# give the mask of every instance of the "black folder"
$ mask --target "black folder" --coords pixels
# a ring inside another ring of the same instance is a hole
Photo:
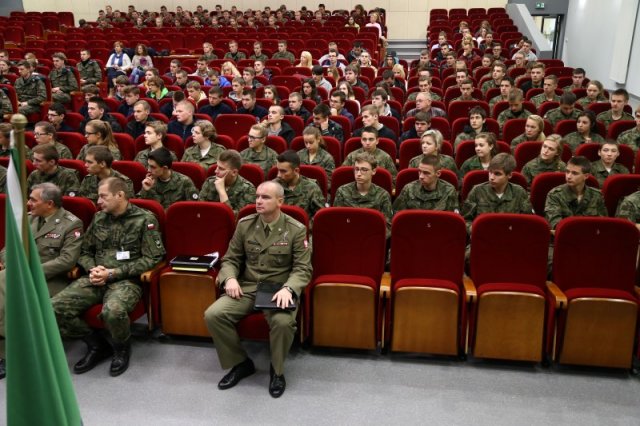
[[[255,310],[272,310],[281,309],[293,311],[298,307],[295,299],[295,295],[289,306],[285,308],[281,308],[277,307],[276,302],[271,300],[276,292],[282,289],[283,284],[268,282],[259,282],[257,288],[257,289],[254,307]]]
[[[212,255],[198,256],[180,255],[175,257],[169,262],[173,270],[181,271],[200,272],[206,272],[213,268],[219,259],[218,253],[213,253]]]

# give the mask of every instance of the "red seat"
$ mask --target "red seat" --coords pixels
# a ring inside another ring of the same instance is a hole
[[[312,345],[374,350],[381,339],[381,304],[379,300],[380,282],[384,268],[386,237],[386,221],[382,213],[369,209],[334,207],[320,210],[315,216],[313,230],[313,254],[314,276],[312,281],[305,290],[305,335],[311,337]]]
[[[304,120],[300,117],[293,115],[284,115],[283,121],[289,125],[294,131],[295,136],[302,136],[302,132],[304,131],[305,125]]]
[[[325,143],[325,148],[329,154],[331,154],[333,158],[336,165],[340,165],[342,162],[342,143],[335,138],[327,136],[322,136]],[[297,136],[292,140],[290,148],[293,150],[298,151],[305,148],[304,142],[304,138],[301,136]]]
[[[637,336],[638,298],[634,287],[635,281],[639,234],[634,224],[624,219],[593,217],[569,217],[558,223],[555,235],[553,266],[553,280],[558,289],[556,299],[561,310],[558,314],[555,346],[557,361],[563,364],[586,365],[629,369],[632,364],[635,340]]]
[[[469,111],[474,107],[479,107],[483,108],[486,112],[488,117],[490,114],[490,109],[488,103],[484,101],[457,101],[449,103],[448,108],[447,114],[449,122],[454,123],[456,119],[461,118],[468,119],[469,115]]]
[[[460,117],[453,121],[451,127],[451,137],[453,141],[458,135],[464,131],[464,127],[469,125],[469,120],[468,115],[465,117]],[[492,132],[496,135],[499,135],[500,129],[499,123],[495,119],[488,117],[485,121],[485,126],[488,132]]]
[[[134,159],[136,153],[134,140],[133,140],[132,136],[126,133],[113,133],[114,138],[117,144],[123,160],[127,160],[129,161]]]
[[[455,155],[455,159],[456,165],[460,168],[465,161],[475,155],[475,141],[470,140],[468,141],[462,141],[458,147]],[[510,146],[506,142],[502,141],[497,141],[497,151],[500,152],[510,153]]]
[[[239,140],[242,136],[247,136],[252,126],[256,124],[256,119],[254,116],[243,114],[225,114],[217,116],[214,124],[218,133],[232,137],[235,141]]]
[[[411,159],[421,154],[422,154],[421,143],[420,139],[416,138],[411,138],[405,140],[401,142],[399,152],[399,168],[400,170],[408,168]]]
[[[602,192],[609,216],[614,217],[618,207],[623,198],[639,190],[640,188],[640,175],[636,174],[619,174],[610,176],[605,180],[602,188]]]
[[[598,152],[602,145],[599,143],[586,143],[578,146],[574,154],[577,156],[584,156],[591,161],[596,161],[600,159]],[[624,145],[617,145],[620,154],[616,161],[626,167],[630,172],[633,168],[635,154],[630,146]]]
[[[341,166],[334,169],[332,174],[331,187],[331,197],[332,203],[335,198],[335,194],[339,187],[341,186],[355,181],[355,177],[353,167],[349,166]],[[392,196],[393,184],[391,173],[385,169],[378,167],[375,174],[373,175],[372,182],[386,190]]]
[[[561,172],[546,172],[538,175],[532,181],[530,188],[530,198],[533,209],[536,214],[544,217],[545,215],[544,209],[545,207],[547,195],[552,189],[566,183],[565,173]],[[599,188],[599,184],[593,175],[589,175],[586,181],[586,184],[594,188]]]
[[[82,148],[86,143],[86,138],[82,135],[78,133],[72,132],[57,132],[57,136],[58,140],[69,148],[75,158],[79,153]]]
[[[178,160],[181,159],[184,153],[184,143],[181,137],[177,135],[173,134],[167,134],[163,142],[164,147],[174,152]],[[144,135],[141,135],[136,138],[135,143],[135,152],[136,154],[141,151],[147,148],[147,147],[144,141]]]
[[[516,170],[521,171],[525,164],[539,156],[543,142],[533,141],[528,141],[517,145],[514,152],[514,156],[517,164]]]
[[[471,170],[463,178],[462,186],[460,192],[461,200],[464,201],[474,186],[488,181],[489,176],[489,172],[485,170]],[[509,182],[522,186],[525,190],[529,187],[525,177],[520,172],[512,172],[512,176]]]
[[[554,133],[559,134],[564,137],[570,133],[577,131],[577,121],[570,119],[564,119],[566,120],[561,120],[557,122],[554,129]]]
[[[610,124],[607,130],[607,138],[616,140],[620,134],[627,130],[634,128],[636,124],[634,120],[618,120],[620,121],[615,121]]]
[[[461,351],[463,340],[466,336],[462,331],[466,324],[466,300],[462,279],[467,234],[464,221],[460,215],[450,212],[407,210],[396,214],[392,222],[391,261],[391,290],[387,306],[390,322],[387,335],[391,343],[391,351],[415,352],[450,355],[458,355]],[[426,248],[424,241],[430,241]]]
[[[72,159],[59,159],[58,164],[63,167],[74,170],[77,172],[80,181],[82,181],[87,174],[87,172],[84,161],[80,160]]]
[[[63,196],[63,207],[70,212],[82,220],[84,230],[86,230],[91,223],[95,214],[98,211],[96,206],[89,198],[79,197]]]
[[[188,162],[172,162],[172,169],[177,172],[187,176],[190,178],[198,190],[200,190],[206,178],[205,172],[203,168],[200,164],[196,163]]]
[[[469,323],[470,347],[475,357],[536,362],[544,360],[548,345],[545,338],[552,335],[554,307],[550,294],[546,291],[547,263],[550,232],[547,222],[542,218],[532,215],[490,213],[478,216],[473,223],[473,241],[470,260],[471,277],[475,291],[466,294],[473,300]],[[501,267],[496,268],[492,259],[501,259]]]
[[[387,138],[379,138],[377,148],[382,150],[386,152],[391,157],[394,162],[397,157],[397,148],[395,142]],[[361,139],[358,137],[353,137],[345,141],[344,146],[344,155],[345,160],[350,153],[362,147]]]
[[[136,161],[114,161],[112,164],[112,168],[130,178],[132,182],[134,188],[134,192],[137,193],[141,190],[142,186],[142,181],[145,179],[147,172],[146,168],[140,163]]]

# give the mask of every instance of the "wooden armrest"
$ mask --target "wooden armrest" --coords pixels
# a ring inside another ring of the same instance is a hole
[[[563,309],[567,307],[567,297],[557,285],[550,281],[546,282],[548,289],[554,297],[556,302],[556,309]]]
[[[635,290],[637,296],[640,297],[640,287],[638,286],[634,286],[634,290]]]
[[[80,277],[80,269],[78,266],[74,266],[68,273],[67,276],[69,279],[74,280]]]
[[[142,282],[147,283],[151,282],[152,276],[166,266],[166,261],[161,261],[153,268],[141,274],[140,278]]]
[[[477,291],[474,284],[470,277],[469,277],[465,275],[463,278],[463,285],[465,290],[466,300],[469,303],[473,303],[474,301],[477,297]]]
[[[379,290],[379,295],[380,299],[385,300],[383,299],[387,298],[390,293],[391,283],[391,279],[390,274],[389,272],[385,272],[381,278],[381,280]]]

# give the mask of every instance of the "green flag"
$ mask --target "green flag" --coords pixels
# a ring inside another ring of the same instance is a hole
[[[10,163],[7,176],[6,225],[6,298],[7,422],[8,426],[55,425],[78,425],[82,424],[79,410],[58,328],[51,304],[37,248],[29,227],[29,256],[25,252],[21,238],[24,203],[19,181],[17,168],[25,163],[18,160],[18,153],[12,145]]]

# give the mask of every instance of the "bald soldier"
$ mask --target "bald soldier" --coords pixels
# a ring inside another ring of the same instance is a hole
[[[268,181],[258,186],[256,193],[256,213],[243,218],[239,221],[223,261],[218,278],[222,294],[205,312],[205,320],[210,333],[213,337],[222,369],[232,368],[217,385],[222,390],[235,386],[239,381],[255,372],[254,364],[242,347],[235,327],[236,323],[253,311],[256,294],[257,283],[261,281],[281,284],[281,288],[273,297],[279,309],[290,305],[294,298],[298,299],[312,276],[311,251],[307,243],[305,226],[282,212],[281,207],[284,201],[284,188],[276,182]],[[270,329],[271,375],[268,393],[275,398],[279,397],[285,392],[284,362],[296,332],[296,310],[275,309],[264,311]]]
[[[46,182],[34,186],[31,191],[27,205],[30,213],[29,219],[31,229],[42,265],[44,275],[47,281],[50,296],[53,296],[65,288],[68,283],[66,275],[76,264],[80,255],[83,238],[83,224],[81,220],[62,207],[62,193],[59,187],[52,183]],[[4,248],[0,253],[0,308],[0,335],[4,336],[4,308],[6,277],[4,269],[5,255]],[[4,339],[0,345],[0,378],[4,376]]]

